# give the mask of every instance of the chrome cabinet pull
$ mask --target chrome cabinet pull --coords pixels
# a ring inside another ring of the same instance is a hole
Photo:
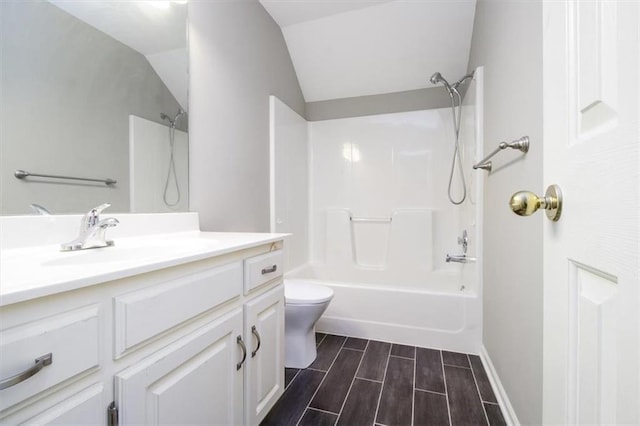
[[[236,364],[236,369],[239,370],[242,366],[245,361],[247,356],[247,352],[246,347],[240,335],[238,335],[237,338],[237,344],[239,344],[240,345],[243,352],[243,356],[241,361]]]
[[[24,381],[36,374],[45,367],[52,364],[52,353],[50,353],[35,359],[35,365],[34,365],[28,369],[13,376],[0,381],[0,390],[6,389]]]
[[[255,350],[251,353],[252,358],[255,357],[255,356],[260,348],[261,344],[261,339],[259,334],[255,325],[251,327],[251,330],[252,334],[256,337],[257,341],[257,346]]]
[[[277,269],[277,265],[274,264],[272,267],[268,268],[263,268],[261,272],[262,272],[263,275],[269,273],[275,272]]]

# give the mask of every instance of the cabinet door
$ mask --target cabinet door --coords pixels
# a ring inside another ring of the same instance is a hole
[[[143,424],[148,425],[171,424],[206,424],[235,425],[242,424],[243,378],[243,368],[238,369],[237,365],[242,358],[242,351],[237,340],[242,331],[242,312],[239,308],[202,327],[116,375],[116,400],[119,408],[120,424]]]
[[[257,425],[264,417],[283,393],[284,386],[284,288],[282,283],[275,288],[253,299],[245,305],[245,334],[247,341],[248,360],[245,378],[245,421],[247,425]]]

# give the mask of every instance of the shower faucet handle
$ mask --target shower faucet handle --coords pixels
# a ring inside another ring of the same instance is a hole
[[[458,237],[457,241],[459,245],[462,245],[463,249],[463,253],[465,253],[466,254],[468,247],[469,238],[468,240],[468,234],[466,230],[463,230],[462,236],[460,237]]]

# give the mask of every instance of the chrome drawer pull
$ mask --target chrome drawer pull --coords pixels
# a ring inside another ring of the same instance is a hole
[[[243,356],[241,361],[236,364],[236,369],[239,370],[242,366],[245,361],[247,356],[247,352],[246,347],[240,335],[238,335],[237,338],[237,344],[239,344],[240,345],[243,352]]]
[[[42,369],[47,366],[52,364],[52,352],[41,357],[35,359],[35,365],[26,370],[11,377],[4,379],[0,381],[0,390],[6,389],[24,381],[38,373]]]
[[[266,274],[274,272],[277,270],[277,265],[274,264],[272,267],[268,268],[263,268],[261,272],[262,272],[263,275]]]
[[[252,358],[255,357],[255,356],[260,348],[261,344],[261,339],[259,334],[257,330],[255,324],[251,329],[252,334],[256,337],[257,341],[257,346],[255,350],[251,353]]]

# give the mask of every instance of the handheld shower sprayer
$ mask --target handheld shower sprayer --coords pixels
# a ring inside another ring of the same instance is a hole
[[[430,78],[431,84],[442,84],[446,89],[451,100],[452,114],[454,129],[454,152],[448,186],[448,198],[452,204],[457,205],[463,203],[466,198],[466,185],[460,151],[459,137],[461,117],[461,113],[462,97],[457,89],[462,84],[467,80],[473,78],[474,74],[473,72],[464,76],[452,85],[450,85],[440,72],[435,72]],[[452,185],[454,172],[456,167],[456,162],[458,167],[460,175],[462,187],[462,197],[458,200],[454,200],[452,193]],[[456,104],[457,97],[457,106]]]
[[[172,120],[167,114],[163,113],[160,114],[160,118],[169,122],[170,125],[169,130],[169,139],[170,151],[169,166],[165,183],[163,197],[165,204],[169,207],[176,207],[180,201],[181,196],[177,173],[175,164],[174,153],[175,136],[176,124],[179,117],[187,114],[181,107]],[[176,192],[176,200],[173,202],[169,201],[169,197],[168,195],[170,178],[172,173],[173,174]]]
[[[448,83],[446,79],[443,78],[440,72],[436,72],[431,76],[430,81],[433,84],[443,84],[449,93],[450,96],[453,96],[453,90],[452,86]]]
[[[167,114],[163,113],[160,114],[160,118],[163,120],[167,120],[172,128],[175,128],[177,120],[180,116],[186,115],[186,112],[181,108],[180,107],[178,111],[172,120]]]
[[[433,84],[437,84],[441,81],[444,80],[440,72],[435,72],[430,78],[430,82]]]

